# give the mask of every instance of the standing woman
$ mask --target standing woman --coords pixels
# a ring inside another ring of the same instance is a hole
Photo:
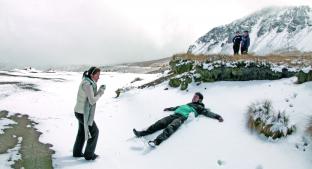
[[[74,109],[76,118],[78,119],[79,125],[78,132],[74,146],[73,151],[73,157],[83,157],[87,160],[94,160],[99,156],[94,153],[96,147],[98,136],[99,131],[95,122],[94,123],[94,118],[96,103],[103,94],[105,89],[105,85],[100,86],[99,90],[97,90],[97,82],[99,78],[100,74],[100,69],[92,66],[89,70],[84,72],[82,80],[79,86],[79,90],[78,91],[76,104]],[[87,144],[84,153],[82,153],[83,146],[85,141],[87,141]]]

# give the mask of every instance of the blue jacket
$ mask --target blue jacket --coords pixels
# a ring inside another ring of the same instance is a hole
[[[250,45],[250,40],[249,35],[245,36],[242,36],[241,47],[242,48],[248,48]]]

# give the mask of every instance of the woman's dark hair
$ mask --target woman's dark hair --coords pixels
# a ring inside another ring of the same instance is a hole
[[[202,101],[204,97],[203,96],[200,92],[196,92],[195,95],[197,95],[199,97],[200,101]]]
[[[87,69],[83,74],[83,77],[87,77],[91,79],[91,75],[94,75],[102,70],[98,69],[100,68],[94,67],[90,67],[88,71]]]

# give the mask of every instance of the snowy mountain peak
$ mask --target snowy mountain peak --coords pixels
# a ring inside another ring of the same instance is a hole
[[[312,9],[308,6],[300,6],[296,7],[272,7],[263,9],[243,18],[223,26],[215,27],[203,36],[199,38],[196,42],[189,47],[188,52],[195,54],[210,54],[215,53],[232,54],[232,39],[236,31],[242,32],[246,30],[250,32],[251,45],[250,46],[249,51],[256,54],[261,55],[272,53],[276,53],[294,51],[312,51],[312,45],[309,44],[312,40]]]

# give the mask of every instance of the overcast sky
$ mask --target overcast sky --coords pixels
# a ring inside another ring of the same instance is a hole
[[[42,65],[87,64],[101,65],[148,60],[168,57],[176,53],[186,52],[188,46],[213,27],[227,24],[234,20],[238,19],[264,7],[271,6],[307,5],[312,6],[312,0],[156,0],[152,1],[148,0],[0,0],[0,63],[37,66]]]

